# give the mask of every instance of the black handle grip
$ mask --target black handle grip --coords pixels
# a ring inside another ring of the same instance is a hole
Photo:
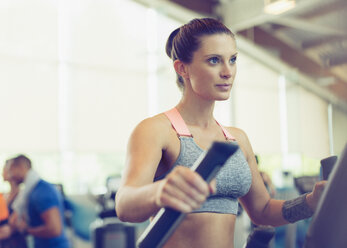
[[[334,165],[336,162],[338,158],[337,156],[331,156],[324,159],[322,159],[320,163],[321,163],[322,173],[323,180],[328,180],[329,175],[332,170]]]
[[[178,226],[183,220],[186,214],[170,208],[162,208],[155,217],[151,223],[146,229],[138,240],[137,244],[139,248],[157,248],[162,247]],[[225,142],[214,142],[208,151],[200,156],[200,157],[194,164],[191,169],[198,173],[206,182],[210,182],[216,175],[221,167],[223,166],[227,159],[237,151],[238,147],[237,145]]]

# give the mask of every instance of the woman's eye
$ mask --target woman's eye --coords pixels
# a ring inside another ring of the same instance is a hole
[[[231,65],[232,64],[235,64],[237,59],[237,57],[232,57],[230,60]]]
[[[213,64],[217,64],[219,62],[219,58],[215,57],[211,57],[213,58],[208,59],[209,63]]]

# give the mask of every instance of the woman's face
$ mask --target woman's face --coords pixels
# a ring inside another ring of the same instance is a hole
[[[194,93],[207,100],[228,100],[232,86],[236,73],[236,58],[237,54],[236,45],[234,38],[226,34],[215,34],[213,35],[208,35],[200,37],[201,44],[200,48],[193,54],[193,58],[191,63],[186,65],[187,71],[187,75],[185,78],[185,89],[190,88]]]

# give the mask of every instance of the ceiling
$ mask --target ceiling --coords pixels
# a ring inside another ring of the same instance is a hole
[[[257,0],[193,0],[189,1],[183,0],[164,0],[155,2],[164,2],[176,5],[198,13],[204,16],[212,16],[220,19],[239,36],[265,50],[310,79],[320,90],[331,96],[337,100],[344,110],[347,110],[347,0],[296,0],[295,7],[281,14],[268,14],[264,12],[265,2]],[[280,0],[264,0],[266,1],[275,2]]]

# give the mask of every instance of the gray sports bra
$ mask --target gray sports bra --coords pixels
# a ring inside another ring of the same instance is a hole
[[[238,149],[238,151],[228,159],[226,163],[219,172],[216,177],[216,194],[209,196],[208,198],[201,208],[194,211],[195,213],[202,212],[211,212],[229,214],[237,214],[238,208],[238,198],[245,195],[250,189],[252,178],[251,172],[248,164],[241,149]],[[175,108],[165,113],[179,137],[180,143],[180,152],[178,157],[171,169],[166,173],[155,179],[155,181],[165,177],[175,166],[180,165],[191,167],[204,151],[195,142],[179,112]],[[235,140],[224,127],[220,125],[223,132],[227,140],[231,140],[230,142],[236,142]]]

